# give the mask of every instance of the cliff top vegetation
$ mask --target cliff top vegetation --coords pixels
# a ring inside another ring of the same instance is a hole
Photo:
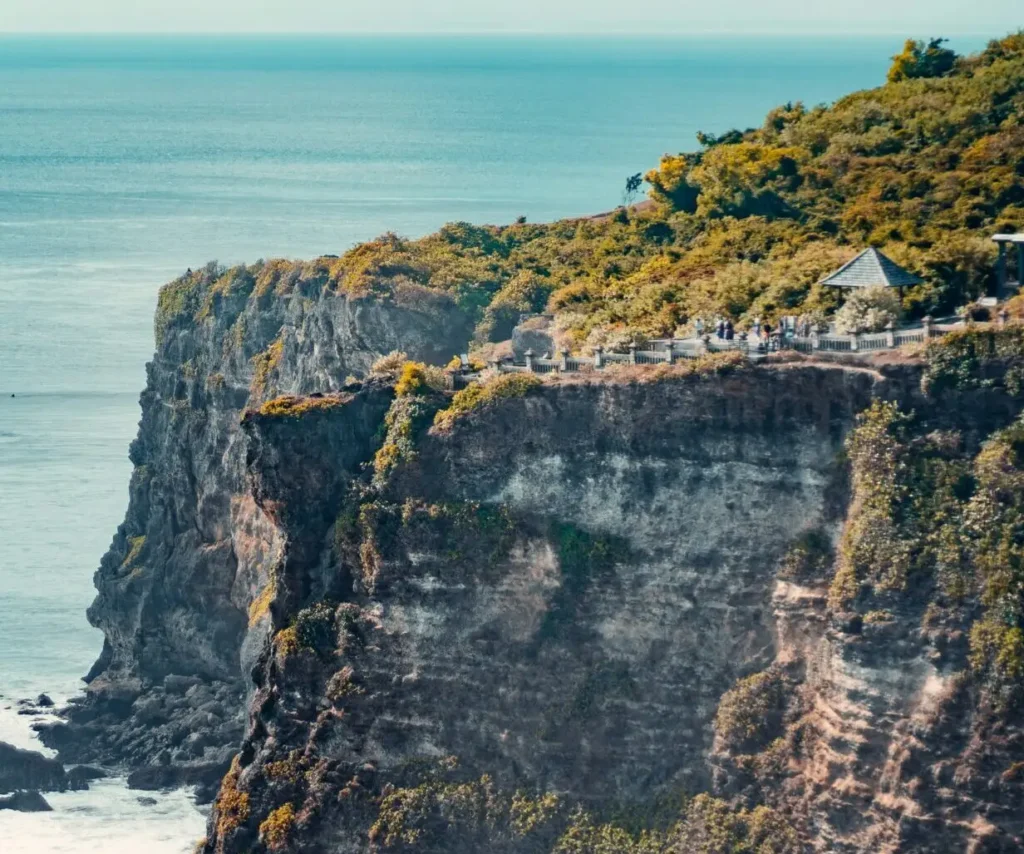
[[[157,322],[158,338],[174,318],[202,320],[231,298],[267,300],[287,293],[313,297],[326,290],[358,296],[379,296],[426,306],[444,294],[475,317],[478,344],[505,340],[522,312],[552,312],[563,341],[580,349],[625,335],[668,335],[700,315],[725,315],[741,323],[788,313],[831,311],[835,296],[815,283],[867,244],[877,246],[924,280],[904,293],[904,310],[913,315],[951,311],[992,288],[995,256],[990,234],[1024,227],[1024,31],[991,43],[977,55],[958,57],[938,40],[907,43],[879,88],[852,93],[829,106],[782,105],[770,111],[760,127],[698,136],[698,150],[667,155],[646,175],[652,202],[603,216],[550,223],[491,226],[451,223],[425,238],[410,240],[389,233],[342,254],[302,263],[278,260],[224,270],[213,265],[171,283],[162,292]]]

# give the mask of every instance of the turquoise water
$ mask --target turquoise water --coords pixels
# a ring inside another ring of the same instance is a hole
[[[418,236],[448,221],[506,222],[521,214],[536,221],[609,209],[617,204],[626,176],[654,165],[662,152],[693,148],[695,133],[758,124],[768,108],[790,99],[815,104],[880,82],[900,39],[618,39],[72,38],[0,38],[0,651],[0,740],[28,742],[27,719],[13,715],[11,700],[44,692],[67,697],[99,651],[101,637],[85,623],[92,573],[124,512],[130,468],[126,452],[138,419],[137,397],[152,348],[152,312],[159,284],[212,258],[226,263],[280,255],[298,257],[340,251],[386,230]],[[185,851],[202,830],[202,817],[180,793],[144,809],[117,783],[93,792],[54,798],[55,814],[17,817],[0,811],[4,852]]]

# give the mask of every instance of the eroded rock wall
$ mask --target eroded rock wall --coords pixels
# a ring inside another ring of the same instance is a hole
[[[415,358],[438,364],[463,348],[471,332],[466,317],[443,295],[416,288],[415,299],[351,297],[299,279],[290,293],[263,293],[251,277],[228,283],[213,268],[170,284],[160,299],[174,308],[163,307],[157,321],[158,349],[148,369],[138,436],[129,450],[134,467],[127,514],[94,578],[98,592],[88,617],[105,634],[103,653],[92,670],[87,698],[71,711],[70,724],[47,727],[41,735],[69,760],[137,764],[206,763],[218,780],[243,733],[245,670],[250,648],[245,642],[250,605],[264,587],[282,549],[278,534],[259,511],[246,484],[247,437],[238,428],[243,411],[281,393],[312,394],[338,390],[350,375],[364,375],[379,356],[400,348]]]
[[[369,851],[376,796],[414,776],[410,769],[455,755],[465,779],[487,774],[503,789],[546,790],[595,807],[643,803],[666,793],[709,789],[713,720],[720,696],[738,678],[769,666],[780,653],[780,635],[772,605],[778,562],[796,538],[813,529],[836,535],[845,507],[844,469],[836,460],[856,412],[889,387],[878,373],[825,367],[786,366],[711,378],[692,376],[652,382],[564,382],[475,412],[448,431],[428,432],[385,484],[356,497],[336,492],[328,512],[281,472],[321,469],[339,456],[323,451],[324,418],[349,431],[346,406],[321,415],[312,434],[297,421],[251,416],[253,484],[280,528],[287,579],[278,583],[291,606],[273,609],[248,738],[231,780],[231,796],[246,795],[245,820],[221,807],[212,820],[209,850],[242,851],[258,840],[258,826],[286,802],[299,813],[291,850]],[[316,642],[318,629],[343,613],[340,641]],[[260,460],[285,458],[289,465],[261,468]],[[295,765],[282,783],[281,763]],[[311,590],[330,608],[302,596]],[[336,513],[332,532],[322,520]]]

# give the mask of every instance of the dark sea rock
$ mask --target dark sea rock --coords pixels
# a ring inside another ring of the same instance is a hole
[[[217,761],[180,764],[167,764],[144,766],[132,772],[127,779],[129,788],[147,791],[167,790],[187,786],[197,786],[196,797],[197,802],[202,804],[211,802],[224,775],[230,766],[231,756]]]
[[[55,705],[54,701],[46,694],[44,693],[39,695],[34,704],[40,708],[51,708]]]
[[[105,778],[109,775],[103,770],[95,767],[84,765],[80,765],[70,769],[67,773],[68,785],[71,790],[76,791],[82,791],[89,789],[89,783],[95,780]]]
[[[68,781],[63,765],[57,760],[48,758],[37,752],[25,750],[0,742],[0,792],[4,793],[32,789],[44,791],[65,791],[68,787]]]
[[[0,811],[5,810],[24,812],[50,812],[52,808],[42,795],[37,791],[31,791],[17,792],[8,796],[0,797]]]
[[[157,805],[157,799],[150,797],[139,797],[135,799],[139,805],[148,807]]]

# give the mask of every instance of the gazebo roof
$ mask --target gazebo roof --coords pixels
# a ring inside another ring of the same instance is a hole
[[[862,288],[879,286],[896,288],[920,284],[922,280],[897,264],[877,249],[869,248],[820,282],[823,286],[850,288]]]

